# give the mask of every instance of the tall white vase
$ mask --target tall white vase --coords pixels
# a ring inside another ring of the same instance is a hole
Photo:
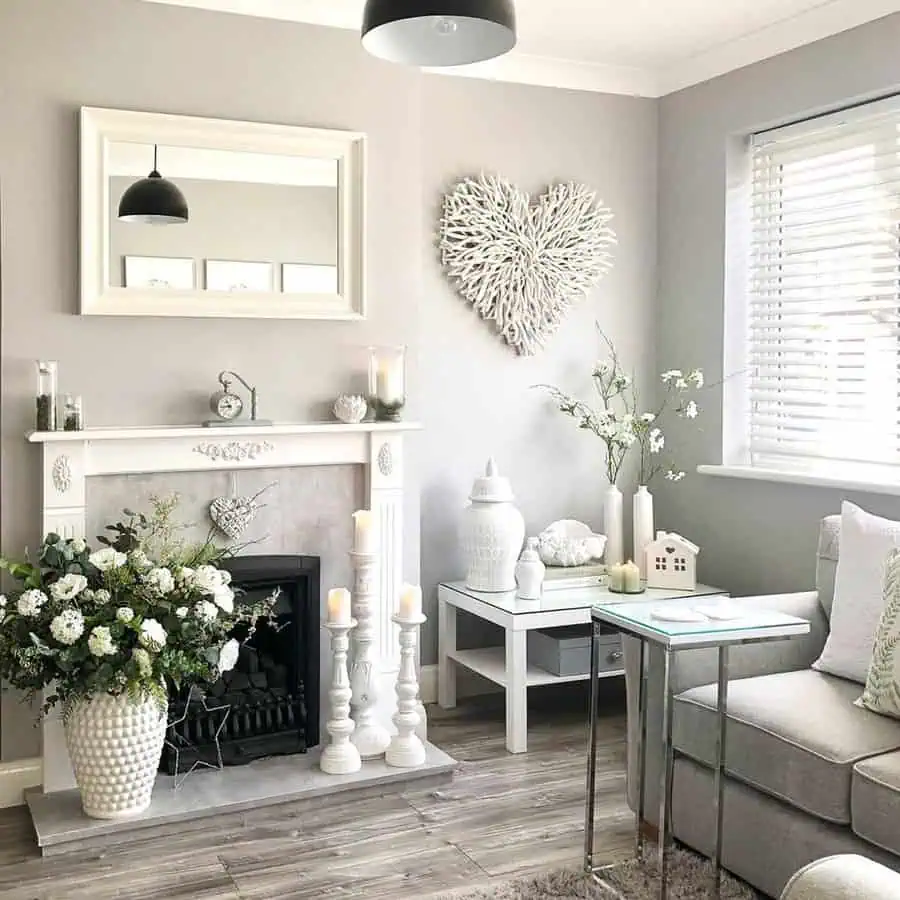
[[[646,559],[646,546],[654,540],[654,514],[653,497],[646,486],[639,486],[633,497],[633,560],[639,568],[642,580],[647,578]]]
[[[624,560],[623,496],[618,487],[613,484],[608,487],[605,494],[603,512],[604,530],[607,540],[604,559],[608,566],[621,564]]]

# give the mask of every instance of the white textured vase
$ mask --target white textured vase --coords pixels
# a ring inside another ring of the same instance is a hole
[[[514,504],[512,490],[508,479],[501,476],[493,459],[489,459],[483,476],[476,479],[470,497],[470,505],[464,510],[460,530],[460,538],[467,571],[466,584],[470,589],[488,592],[502,592],[516,590],[515,567],[525,536],[524,518]]]
[[[73,701],[64,715],[66,743],[86,816],[100,819],[119,819],[137,815],[148,808],[164,742],[167,723],[167,711],[158,699],[148,695],[142,700],[132,700],[125,694],[117,696],[100,694],[87,699]]]
[[[528,538],[526,546],[515,568],[515,576],[518,587],[517,596],[522,599],[529,600],[541,600],[543,589],[543,583],[546,572],[546,568],[540,557],[537,538]]]
[[[642,580],[647,578],[646,547],[654,540],[654,514],[653,497],[646,486],[639,486],[633,497],[633,560],[640,570]]]
[[[604,558],[607,566],[618,565],[624,561],[623,495],[615,484],[608,486],[605,494],[603,511],[604,531],[607,539]]]

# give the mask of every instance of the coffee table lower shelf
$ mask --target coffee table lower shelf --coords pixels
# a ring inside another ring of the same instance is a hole
[[[448,653],[448,658],[489,680],[506,688],[508,684],[505,647],[489,647],[466,650],[455,650]],[[590,680],[590,672],[572,675],[556,675],[529,663],[527,667],[526,686],[529,687]],[[610,677],[623,676],[625,672],[624,668],[601,672],[600,677]]]

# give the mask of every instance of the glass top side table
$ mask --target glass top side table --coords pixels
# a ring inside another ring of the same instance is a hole
[[[694,591],[649,588],[643,593],[635,595],[617,594],[600,585],[568,585],[562,581],[545,583],[542,599],[525,600],[516,596],[516,591],[493,593],[471,590],[462,581],[439,584],[439,639],[438,702],[443,709],[456,706],[456,678],[458,666],[468,669],[504,688],[506,696],[506,747],[511,754],[527,751],[527,691],[529,687],[588,680],[590,673],[562,676],[550,674],[529,663],[527,651],[527,632],[540,629],[577,625],[587,626],[591,620],[591,608],[598,604],[649,605],[711,598],[722,593],[719,589],[699,584]],[[504,631],[504,646],[467,649],[457,649],[457,614],[459,610],[500,626]],[[618,665],[604,672],[604,677],[620,677],[625,671]]]
[[[638,801],[635,811],[635,850],[638,860],[642,859],[646,769],[648,646],[654,644],[663,649],[663,764],[661,776],[658,849],[660,878],[659,897],[663,900],[667,897],[667,850],[671,840],[671,806],[674,753],[672,741],[673,699],[669,686],[672,654],[682,650],[716,648],[718,653],[717,728],[714,802],[716,829],[713,857],[715,897],[719,895],[723,813],[724,763],[726,729],[729,650],[731,646],[784,639],[807,634],[811,628],[808,621],[777,612],[736,604],[724,598],[707,598],[666,604],[664,608],[652,603],[597,603],[592,609],[590,738],[588,753],[584,864],[586,870],[603,886],[610,887],[603,877],[604,867],[595,866],[593,857],[598,705],[598,638],[604,626],[611,626],[640,641],[638,715]],[[673,621],[673,610],[692,614],[693,621]],[[653,615],[658,610],[666,619]]]

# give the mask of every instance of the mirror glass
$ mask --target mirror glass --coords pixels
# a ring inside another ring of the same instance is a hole
[[[147,177],[153,168],[154,144],[135,141],[112,140],[107,143],[106,163],[108,234],[107,285],[130,292],[218,292],[254,294],[337,294],[339,249],[339,159],[164,144],[156,146],[158,172],[178,187],[187,202],[190,217],[186,223],[159,225],[117,219],[121,196],[135,181]]]

